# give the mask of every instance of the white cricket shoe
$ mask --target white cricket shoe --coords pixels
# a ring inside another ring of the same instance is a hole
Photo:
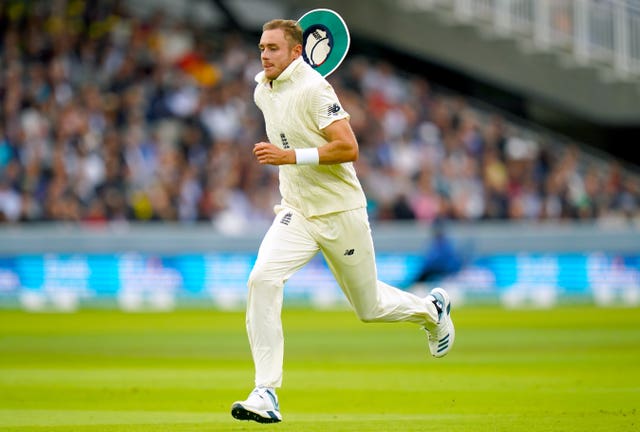
[[[238,401],[233,404],[231,409],[231,413],[233,417],[239,420],[250,420],[262,423],[274,423],[282,421],[282,417],[279,410],[279,406],[277,396],[274,389],[256,387],[245,401]]]
[[[433,289],[427,297],[427,301],[431,301],[435,306],[438,312],[438,324],[430,324],[424,327],[428,335],[429,346],[431,353],[434,357],[443,357],[449,352],[453,345],[455,337],[455,329],[450,315],[451,305],[449,297],[447,293],[444,289],[438,287]]]

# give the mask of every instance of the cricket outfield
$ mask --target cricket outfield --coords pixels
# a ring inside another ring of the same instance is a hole
[[[445,359],[432,359],[423,332],[411,324],[363,324],[349,311],[319,311],[286,307],[283,316],[286,337],[284,387],[278,391],[284,422],[272,426],[236,421],[229,414],[232,401],[244,399],[252,387],[253,372],[242,313],[211,310],[183,310],[167,313],[128,313],[111,310],[84,310],[69,314],[0,311],[0,431],[80,432],[99,431],[191,432],[268,430],[309,432],[364,431],[532,432],[537,431],[628,431],[640,429],[640,309],[562,306],[549,310],[508,310],[497,307],[468,307],[453,309],[457,333],[456,346]]]

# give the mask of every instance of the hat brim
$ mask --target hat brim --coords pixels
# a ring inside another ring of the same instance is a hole
[[[333,10],[323,8],[312,10],[306,13],[298,20],[303,32],[303,59],[324,77],[328,76],[337,69],[346,56],[350,45],[350,35],[347,25],[340,15]]]

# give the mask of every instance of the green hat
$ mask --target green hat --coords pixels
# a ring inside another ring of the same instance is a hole
[[[346,23],[339,14],[332,10],[328,9],[314,9],[304,14],[298,21],[303,31],[303,49],[302,54],[304,61],[310,65],[322,75],[326,77],[332,73],[342,62],[346,56],[350,43],[350,36]]]

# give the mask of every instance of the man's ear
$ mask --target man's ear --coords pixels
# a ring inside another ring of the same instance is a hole
[[[296,59],[297,58],[300,57],[302,53],[302,45],[300,44],[298,44],[293,47],[293,51]]]

